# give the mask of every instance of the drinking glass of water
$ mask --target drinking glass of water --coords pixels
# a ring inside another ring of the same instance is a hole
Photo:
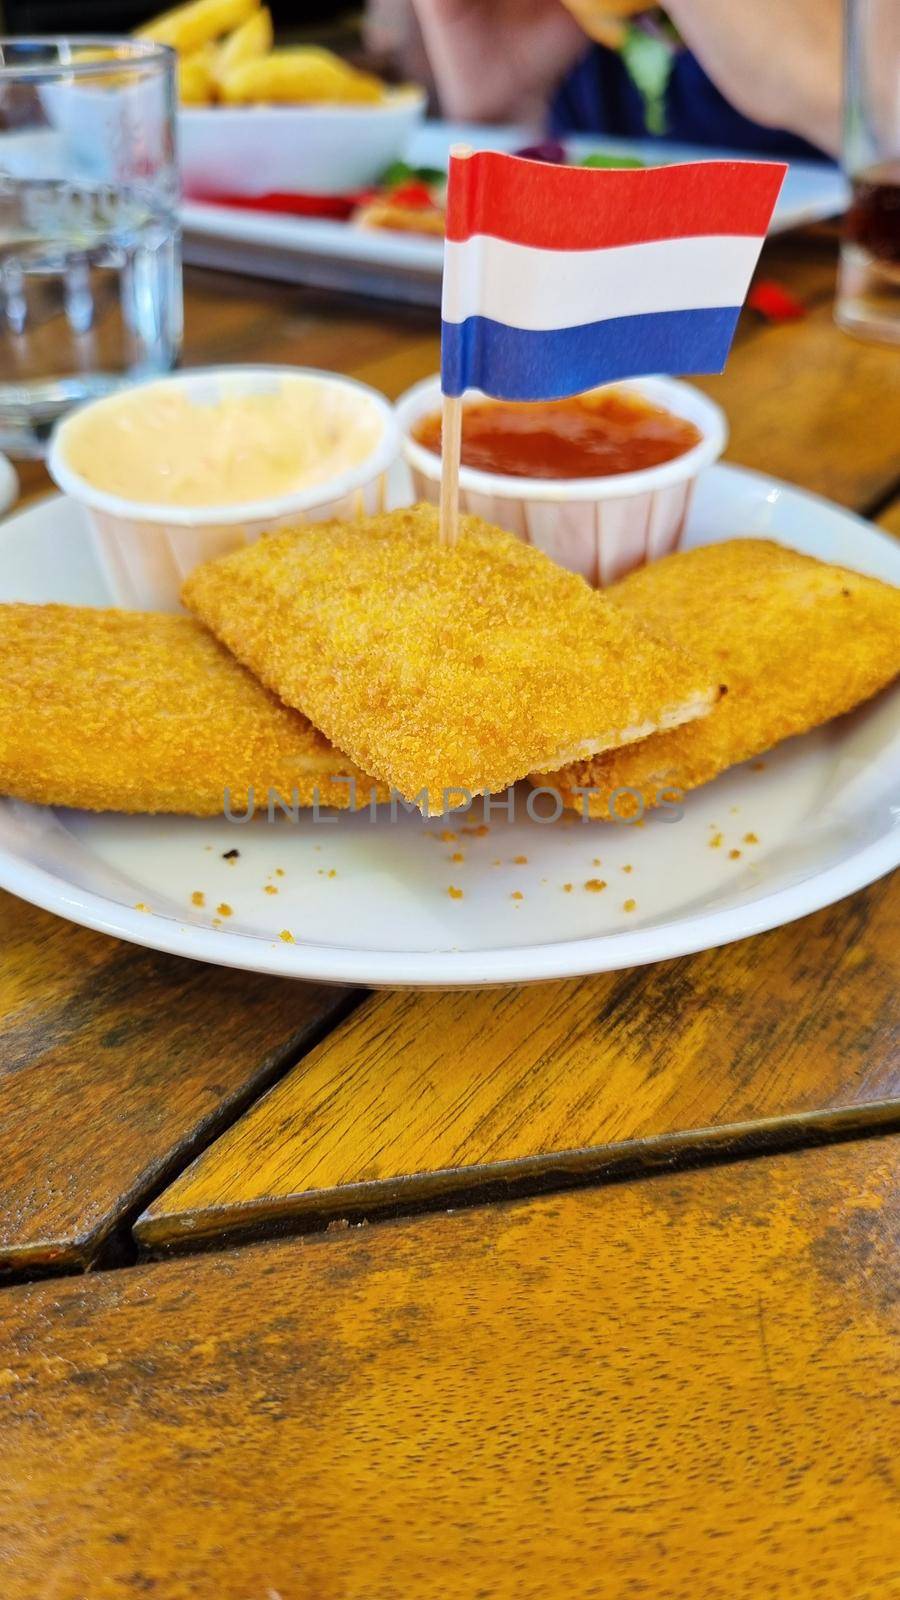
[[[0,448],[21,456],[41,456],[53,422],[73,404],[109,393],[126,379],[156,375],[171,368],[179,350],[182,327],[178,190],[174,128],[174,53],[149,42],[86,37],[69,39],[0,39]]]
[[[862,337],[900,344],[900,0],[845,0],[844,163],[852,184],[852,199],[842,244],[836,311],[837,322],[848,331]]]

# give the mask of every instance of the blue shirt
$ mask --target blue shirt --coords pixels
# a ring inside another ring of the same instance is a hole
[[[675,52],[666,94],[666,132],[662,139],[749,152],[825,160],[824,154],[801,138],[786,131],[758,125],[729,104],[688,50],[680,49]],[[597,133],[644,139],[651,137],[646,127],[643,100],[617,52],[595,45],[570,73],[552,101],[549,132],[558,137],[574,133]]]

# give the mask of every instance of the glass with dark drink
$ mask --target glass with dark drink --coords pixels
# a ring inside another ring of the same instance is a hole
[[[862,337],[900,344],[900,0],[845,0],[846,30],[844,117],[844,162],[852,183],[852,199],[842,243],[836,314],[839,325]]]

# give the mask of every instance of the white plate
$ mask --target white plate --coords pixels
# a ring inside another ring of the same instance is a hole
[[[250,211],[187,200],[182,207],[185,260],[195,264],[425,304],[439,304],[444,242],[438,238],[358,229],[345,222]],[[831,163],[791,162],[769,231],[779,232],[841,212],[847,204],[848,188],[843,175]],[[418,128],[403,154],[414,165],[446,167],[450,145],[458,140],[483,149],[515,150],[537,137],[527,128],[501,128],[433,122]],[[686,145],[660,145],[653,141],[615,139],[601,135],[572,137],[565,142],[576,158],[597,150],[651,161],[707,159],[733,155],[731,151]],[[219,113],[214,109],[203,114],[212,119]]]
[[[800,917],[874,880],[900,862],[900,686],[848,717],[774,752],[761,770],[741,767],[687,798],[680,822],[650,816],[642,828],[594,823],[539,824],[525,815],[526,788],[515,792],[517,821],[494,812],[483,837],[462,831],[482,823],[481,802],[469,817],[435,820],[304,815],[298,824],[93,816],[0,801],[0,885],[69,919],[140,944],[227,965],[291,976],[388,986],[465,986],[556,978],[647,963],[730,941]],[[687,542],[696,545],[740,533],[761,535],[900,584],[900,545],[839,508],[757,474],[719,465],[700,477]],[[72,502],[53,497],[0,526],[0,599],[103,604],[107,593],[87,544],[82,514]],[[224,901],[233,913],[213,927],[216,908]],[[208,909],[193,909],[190,895],[199,889]],[[601,893],[583,887],[591,879],[607,882]],[[237,846],[240,856],[232,865],[222,855]]]
[[[18,495],[18,477],[11,463],[5,455],[0,454],[0,514],[15,502]]]

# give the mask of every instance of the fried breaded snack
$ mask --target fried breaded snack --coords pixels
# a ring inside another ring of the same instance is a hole
[[[533,778],[534,783],[556,787],[569,807],[609,821],[611,812],[620,819],[640,811],[640,800],[613,791],[636,790],[647,810],[679,791],[699,787],[738,762],[757,756],[787,738],[807,731],[868,699],[900,672],[900,589],[815,560],[768,541],[735,540],[668,556],[630,575],[607,592],[611,600],[630,616],[667,628],[716,677],[727,691],[708,717],[628,747]],[[576,794],[577,788],[597,790],[589,796]]]
[[[446,222],[445,210],[440,206],[429,207],[404,205],[397,202],[388,195],[359,205],[353,214],[353,225],[364,229],[418,234],[444,237]]]
[[[350,786],[333,780],[341,776],[357,778],[356,805],[367,804],[372,783],[331,747],[303,716],[285,707],[236,662],[201,625],[187,617],[53,605],[0,604],[0,793],[34,803],[139,813],[169,812],[211,816],[223,813],[227,789],[230,808],[242,816],[252,788],[255,806],[265,808],[271,788],[287,803],[310,805],[348,806]]]
[[[715,697],[714,679],[677,648],[659,641],[583,581],[519,540],[473,517],[461,518],[459,542],[451,549],[439,545],[436,509],[422,506],[348,523],[335,522],[277,533],[193,571],[182,590],[185,602],[269,688],[303,712],[362,767],[432,814],[444,810],[446,791],[499,791],[540,765],[559,765],[560,759],[613,746],[706,712]]]

